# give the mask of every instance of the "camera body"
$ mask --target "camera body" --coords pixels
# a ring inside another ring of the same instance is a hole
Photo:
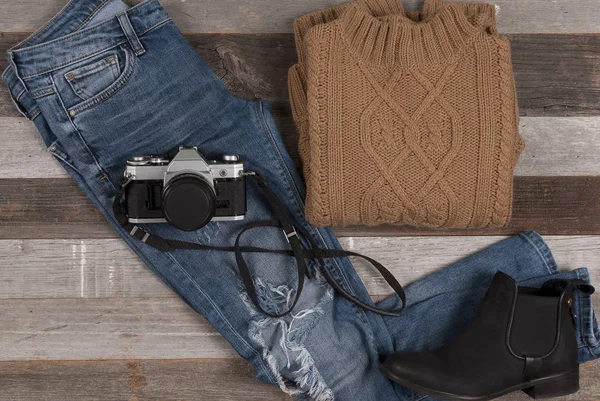
[[[164,156],[135,156],[127,161],[127,167],[124,174],[129,183],[125,188],[125,198],[129,222],[137,224],[163,223],[167,222],[184,231],[194,231],[213,221],[236,221],[245,219],[246,209],[246,183],[243,164],[236,155],[224,155],[221,161],[212,160],[208,161],[202,156],[196,147],[180,147],[178,153],[171,159]]]

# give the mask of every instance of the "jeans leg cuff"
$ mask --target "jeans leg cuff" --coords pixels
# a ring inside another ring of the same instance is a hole
[[[555,260],[548,246],[542,238],[537,232],[533,231],[519,233],[519,236],[532,245],[548,269],[549,274],[555,274],[560,272]]]
[[[575,312],[577,317],[577,328],[579,348],[579,362],[582,363],[596,359],[600,357],[600,331],[596,317],[593,309],[592,296],[579,292],[575,292],[574,297]],[[578,277],[590,284],[590,277],[587,269],[583,268],[575,270]]]

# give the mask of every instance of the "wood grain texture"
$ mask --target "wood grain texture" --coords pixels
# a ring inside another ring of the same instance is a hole
[[[194,401],[291,401],[291,398],[285,395],[276,387],[261,383],[253,377],[252,369],[245,361],[238,359],[189,359],[185,360],[158,360],[39,362],[0,362],[0,401],[62,401],[66,400],[93,401],[100,399],[104,401],[179,401],[183,400]],[[557,401],[598,401],[600,397],[600,383],[597,379],[600,374],[600,363],[591,362],[581,366],[580,391],[570,396],[553,398]],[[521,392],[517,392],[498,399],[498,401],[526,401],[532,399]],[[227,377],[227,385],[222,384]]]
[[[537,35],[516,34],[509,35],[512,44],[513,62],[521,115],[526,116],[600,116],[600,34],[568,35],[545,34]],[[281,117],[291,121],[288,104],[287,77],[288,68],[296,62],[296,53],[292,34],[188,34],[187,38],[199,54],[223,81],[233,94],[248,100],[265,99],[280,103]],[[20,116],[9,97],[4,85],[0,85],[0,116]],[[26,37],[25,34],[0,33],[0,53],[4,54],[7,49]],[[6,61],[0,61],[0,69],[6,68]],[[293,126],[292,121],[285,123]]]
[[[63,401],[67,400],[88,401],[178,401],[186,400],[221,401],[292,401],[278,387],[260,383],[254,376],[251,366],[243,359],[190,359],[188,360],[137,360],[62,362],[0,362],[0,401]]]
[[[488,235],[511,234],[529,230],[534,230],[546,235],[565,235],[600,234],[600,176],[592,177],[516,177],[515,182],[513,217],[508,227],[490,230],[435,230],[402,226],[348,227],[335,229],[339,236],[442,235]],[[34,239],[38,238],[61,239],[116,238],[116,234],[74,182],[69,179],[1,179],[0,184],[0,239]]]
[[[521,156],[515,172],[516,176],[573,176],[596,175],[600,174],[600,117],[522,117],[520,123],[520,131],[527,144],[524,152]],[[23,118],[6,117],[0,119],[0,141],[3,145],[0,149],[0,159],[2,163],[0,170],[0,178],[65,178],[70,176],[47,151],[39,133],[32,123]],[[289,152],[298,163],[296,130],[292,127],[282,128],[281,133]]]
[[[1,240],[0,246],[0,299],[63,298],[174,298],[175,294],[158,277],[154,275],[122,240],[118,239],[89,240]],[[476,236],[472,237],[355,237],[339,238],[344,249],[371,256],[388,268],[403,285],[414,282],[504,238],[493,236]],[[600,236],[546,236],[546,240],[559,266],[565,271],[588,266],[594,282],[600,282],[600,265],[596,265],[600,249]],[[362,259],[353,259],[354,265],[370,294],[381,297],[393,293],[381,276]]]
[[[345,2],[344,0],[283,0],[275,1],[253,0],[162,0],[161,2],[181,29],[188,32],[292,32],[292,24],[294,19],[304,14]],[[600,13],[595,0],[567,0],[555,1],[521,0],[517,3],[513,0],[495,0],[491,3],[499,5],[498,22],[501,31],[508,32],[542,33],[557,32],[569,33],[576,32],[597,32]],[[21,0],[0,2],[0,31],[15,32],[33,31],[50,19],[63,7],[67,0],[47,0],[42,3],[38,0]],[[401,0],[408,12],[421,9],[424,0]],[[124,0],[131,5],[141,0]],[[466,0],[470,2],[480,2],[480,0]]]
[[[521,115],[529,116],[576,115],[595,115],[600,111],[598,102],[600,98],[600,33],[591,35],[510,35],[513,65]],[[600,22],[598,22],[596,31],[600,31]]]
[[[0,316],[0,360],[36,360],[143,359],[206,358],[237,357],[236,353],[220,334],[203,318],[177,297],[163,298],[139,298],[119,299],[115,298],[79,299],[10,299],[0,301],[2,312]]]

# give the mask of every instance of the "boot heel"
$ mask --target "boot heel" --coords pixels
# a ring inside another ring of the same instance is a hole
[[[579,390],[579,368],[575,371],[564,375],[547,382],[522,390],[527,394],[534,399],[538,399],[562,396],[574,393]]]

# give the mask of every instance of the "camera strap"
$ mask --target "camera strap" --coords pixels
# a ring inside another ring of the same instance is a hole
[[[319,248],[316,242],[304,228],[294,226],[291,218],[281,201],[268,185],[265,179],[256,172],[246,172],[245,175],[253,177],[265,195],[277,219],[252,222],[242,229],[236,238],[234,246],[212,246],[170,239],[166,239],[150,234],[137,225],[130,223],[121,205],[124,197],[124,190],[131,180],[124,182],[117,192],[113,206],[113,212],[119,223],[134,238],[158,250],[167,252],[175,249],[198,250],[212,250],[235,253],[238,269],[248,295],[251,300],[260,312],[273,318],[280,318],[292,312],[299,301],[304,285],[305,277],[308,273],[305,259],[313,259],[319,262],[322,272],[329,283],[338,293],[360,307],[381,315],[398,317],[406,305],[406,296],[403,288],[390,271],[374,259],[351,251]],[[294,301],[288,310],[282,313],[271,313],[264,310],[259,300],[249,267],[243,256],[244,253],[257,253],[278,254],[292,256],[296,259],[298,274],[298,285]],[[348,292],[337,280],[325,265],[324,259],[344,257],[349,256],[363,258],[376,268],[389,285],[401,299],[403,305],[399,308],[388,310],[378,308],[372,304],[368,304]],[[276,227],[281,228],[292,249],[272,249],[241,245],[241,239],[248,231],[263,227]],[[305,248],[302,244],[300,237],[308,241],[310,248]]]

